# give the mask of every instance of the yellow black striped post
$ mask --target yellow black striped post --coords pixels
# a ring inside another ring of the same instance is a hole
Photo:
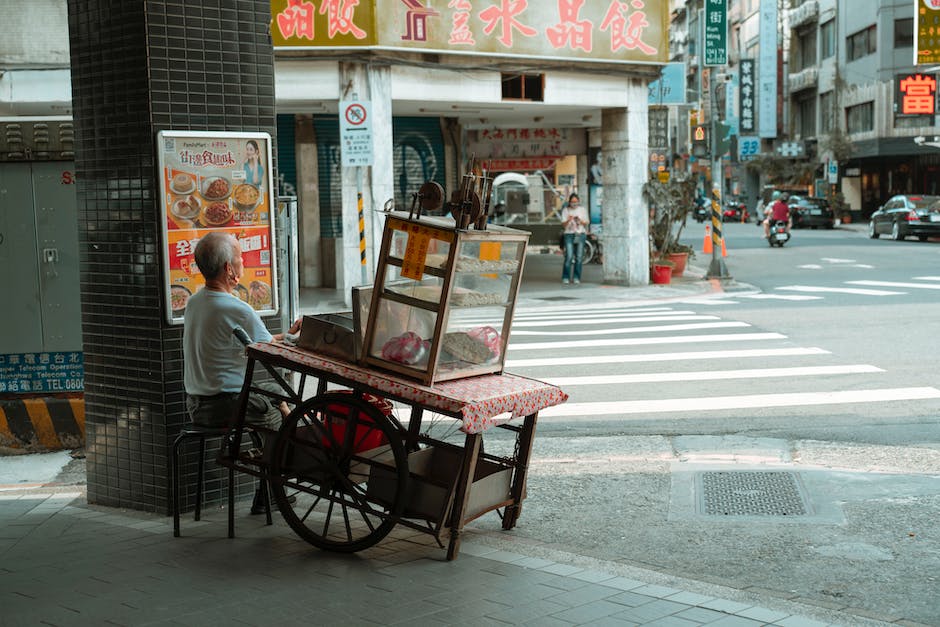
[[[0,447],[21,448],[32,450],[57,450],[83,447],[85,442],[85,412],[83,395],[70,397],[52,397],[0,399]]]
[[[713,198],[711,205],[711,223],[712,227],[711,231],[712,245],[712,250],[715,251],[716,249],[720,251],[721,242],[722,238],[720,204],[718,198]]]
[[[357,192],[358,225],[359,227],[359,248],[360,254],[361,272],[363,284],[367,283],[367,264],[366,249],[365,226],[363,207],[363,197],[361,192]]]
[[[706,278],[730,278],[727,268],[722,257],[723,245],[722,221],[721,212],[721,191],[716,187],[712,189],[711,216],[712,259],[708,270],[706,274]]]

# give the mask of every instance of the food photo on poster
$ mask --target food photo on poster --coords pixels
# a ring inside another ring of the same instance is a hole
[[[230,231],[240,242],[243,252],[242,256],[244,269],[242,280],[235,288],[235,295],[261,313],[274,309],[274,285],[271,264],[272,254],[267,230],[262,228],[247,228]],[[169,287],[171,316],[175,319],[182,319],[189,297],[204,286],[204,280],[195,263],[193,255],[196,245],[203,234],[209,231],[196,229],[187,231],[176,230],[169,232],[168,244]]]
[[[167,280],[166,297],[168,321],[175,324],[182,321],[188,299],[204,284],[193,258],[193,250],[201,237],[213,230],[228,230],[242,242],[245,271],[242,283],[236,287],[235,294],[262,314],[272,314],[277,312],[277,289],[272,277],[276,276],[272,252],[274,234],[272,184],[270,179],[271,137],[265,133],[206,133],[187,131],[162,131],[158,133],[159,167],[162,181],[161,198],[165,221],[164,241],[166,245],[164,264]]]

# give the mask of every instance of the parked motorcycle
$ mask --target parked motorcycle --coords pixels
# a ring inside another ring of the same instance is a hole
[[[726,202],[723,214],[724,222],[746,222],[750,216],[745,204],[739,200],[735,199],[731,199]]]
[[[582,250],[582,264],[594,263],[597,264],[602,263],[603,257],[603,252],[600,238],[594,233],[588,233]]]
[[[768,240],[770,246],[772,247],[776,246],[783,247],[786,242],[790,240],[790,233],[786,221],[779,221],[779,220],[772,223],[770,229],[770,234]]]

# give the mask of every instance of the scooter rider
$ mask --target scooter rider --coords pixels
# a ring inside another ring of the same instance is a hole
[[[765,219],[763,224],[764,232],[764,238],[769,238],[770,232],[770,225],[775,222],[782,221],[787,223],[787,230],[789,231],[791,227],[790,220],[790,214],[788,202],[789,195],[784,192],[779,197],[773,204],[771,208],[770,215]]]

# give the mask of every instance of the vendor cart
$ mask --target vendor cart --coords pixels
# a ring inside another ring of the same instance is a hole
[[[486,374],[427,385],[402,375],[318,354],[283,342],[253,343],[246,347],[248,361],[236,427],[220,454],[220,464],[268,480],[276,504],[289,526],[303,539],[322,549],[347,553],[366,549],[384,538],[396,524],[433,534],[440,546],[448,538],[447,560],[458,555],[462,529],[467,522],[495,509],[501,516],[504,530],[515,527],[526,491],[526,477],[539,410],[565,402],[567,395],[555,386],[513,374]],[[245,414],[254,393],[285,401],[292,409],[277,432],[245,425]],[[463,443],[439,440],[422,427],[423,418],[432,413],[458,422]],[[514,450],[509,456],[494,455],[483,450],[483,433],[492,428],[508,429],[515,434]],[[266,442],[263,451],[241,449],[248,428],[260,432]],[[283,393],[255,383],[259,363],[276,380]],[[407,423],[390,410],[392,403],[408,411]],[[233,535],[234,519],[230,501],[228,534]],[[316,379],[315,391],[307,390],[308,379]]]

